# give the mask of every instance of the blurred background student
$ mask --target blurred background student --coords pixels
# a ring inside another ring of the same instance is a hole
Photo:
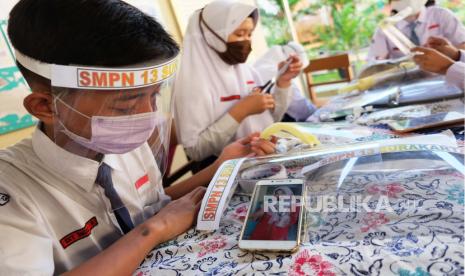
[[[297,55],[303,64],[303,68],[306,68],[309,64],[309,60],[302,45],[293,41],[292,41],[284,45],[274,45],[262,56],[255,62],[253,66],[258,72],[263,80],[269,80],[276,76],[278,72],[278,68],[276,65],[284,60],[286,60],[293,55]],[[292,122],[293,121],[305,121],[317,108],[305,97],[297,84],[297,79],[293,81],[291,88],[293,95],[287,111],[282,121]]]
[[[449,10],[441,7],[436,6],[433,2],[425,0],[393,0],[389,2],[391,6],[391,13],[395,14],[410,6],[412,11],[412,15],[397,23],[396,27],[412,41],[416,45],[420,46],[426,44],[429,37],[433,36],[446,38],[451,44],[460,49],[465,49],[465,28],[461,21]],[[368,60],[378,60],[398,58],[404,55],[386,36],[381,29],[378,29],[373,37],[368,56]]]

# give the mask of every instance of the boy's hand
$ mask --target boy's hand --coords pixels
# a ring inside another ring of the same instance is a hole
[[[153,220],[156,228],[160,223],[163,230],[159,231],[163,234],[160,238],[160,242],[165,242],[172,239],[185,232],[193,225],[201,205],[202,200],[206,190],[206,187],[198,187],[181,198],[180,198],[171,202],[163,208],[153,217],[149,220]]]
[[[263,139],[259,138],[260,133],[254,133],[246,137],[238,140],[230,144],[224,148],[221,154],[218,159],[218,165],[228,160],[244,157],[260,156],[275,153],[275,141],[270,141]]]
[[[299,75],[302,69],[303,65],[298,56],[292,55],[289,57],[293,60],[292,61],[285,73],[278,78],[277,82],[277,86],[280,88],[287,88],[291,85],[291,81]],[[279,69],[283,67],[285,65],[286,61],[282,61],[278,66]]]
[[[250,94],[244,98],[231,108],[229,112],[234,118],[236,121],[241,122],[248,116],[258,114],[260,114],[269,109],[273,109],[275,106],[275,101],[272,95],[263,93],[258,89],[256,89]]]
[[[431,48],[416,47],[411,50],[413,52],[419,52],[424,54],[419,54],[414,56],[414,60],[419,66],[422,70],[444,75],[447,71],[455,62],[450,58],[436,50]]]
[[[458,61],[460,58],[460,51],[450,43],[447,39],[439,37],[438,37],[433,36],[429,37],[425,46],[436,50],[447,56],[453,60]]]

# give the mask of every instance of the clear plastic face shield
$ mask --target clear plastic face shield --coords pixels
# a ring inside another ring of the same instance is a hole
[[[165,172],[167,165],[172,117],[172,86],[177,65],[176,58],[152,61],[142,64],[117,68],[105,68],[81,66],[65,66],[41,63],[17,52],[17,61],[30,70],[51,80],[52,87],[54,118],[53,134],[55,143],[69,152],[88,158],[100,160],[99,156],[106,155],[121,155],[134,153],[146,162],[153,157],[161,173]]]

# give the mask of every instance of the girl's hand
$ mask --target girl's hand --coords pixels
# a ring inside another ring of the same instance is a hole
[[[250,94],[241,100],[228,111],[234,119],[239,123],[247,117],[251,115],[260,114],[269,109],[273,109],[275,106],[275,101],[272,95],[263,93],[258,89],[256,89]]]
[[[299,75],[302,69],[303,65],[299,58],[295,55],[291,55],[290,57],[292,61],[285,73],[278,78],[277,82],[277,86],[280,88],[287,88],[291,85],[291,81]],[[279,64],[278,68],[280,69],[285,65],[286,61],[284,61]]]

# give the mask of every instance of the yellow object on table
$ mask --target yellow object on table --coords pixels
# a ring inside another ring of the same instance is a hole
[[[400,66],[394,68],[379,72],[367,77],[360,79],[349,85],[338,90],[338,94],[342,94],[351,92],[356,90],[359,91],[364,91],[369,89],[373,87],[382,81],[396,74],[403,73],[407,70],[416,68],[416,64],[412,62],[405,62],[398,65]]]
[[[269,139],[272,137],[270,136],[288,137],[292,136],[299,139],[303,143],[310,145],[320,145],[320,142],[315,135],[310,134],[300,130],[298,125],[291,123],[275,123],[270,126],[264,130],[261,134],[261,138],[265,139]]]

